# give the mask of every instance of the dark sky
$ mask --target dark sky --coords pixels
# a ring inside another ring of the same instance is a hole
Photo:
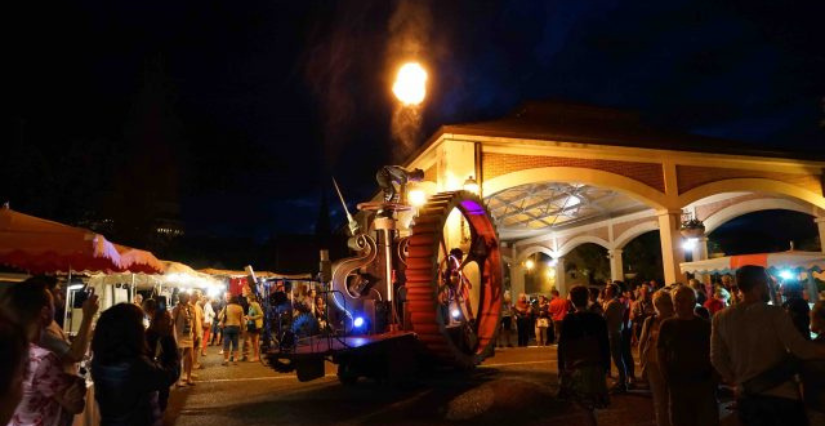
[[[822,99],[825,94],[825,2],[760,0],[640,1],[391,1],[387,0],[223,1],[48,1],[15,3],[7,12],[4,63],[4,144],[30,147],[52,169],[59,169],[70,148],[83,160],[69,164],[80,175],[92,170],[100,190],[128,192],[143,177],[164,196],[179,201],[189,232],[264,237],[273,232],[309,232],[315,222],[321,191],[330,192],[329,176],[336,175],[351,203],[374,193],[373,176],[378,167],[404,155],[389,131],[394,102],[388,87],[399,59],[416,57],[431,71],[431,85],[418,144],[440,125],[499,117],[526,100],[555,99],[640,110],[652,121],[689,132],[797,149],[818,150],[825,146]],[[35,195],[12,200],[14,208],[36,210]]]

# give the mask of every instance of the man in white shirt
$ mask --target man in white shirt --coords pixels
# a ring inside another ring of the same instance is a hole
[[[783,368],[792,365],[788,359],[789,353],[800,359],[825,358],[825,349],[805,340],[794,326],[788,314],[780,307],[766,304],[769,299],[768,278],[764,268],[756,266],[743,266],[737,273],[737,280],[742,297],[741,302],[718,313],[713,317],[711,345],[711,362],[726,381],[735,383],[739,394],[738,409],[740,420],[744,426],[765,425],[792,426],[808,424],[798,385],[795,381],[793,368]]]

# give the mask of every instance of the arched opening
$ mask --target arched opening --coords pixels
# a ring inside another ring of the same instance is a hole
[[[661,251],[661,244],[659,230],[645,232],[630,240],[623,248],[622,255],[624,268],[623,275],[626,282],[635,283],[648,282],[654,280],[660,283],[663,281],[664,274],[663,261]]]
[[[547,254],[542,252],[537,252],[527,258],[524,262],[524,278],[525,288],[524,292],[531,295],[543,294],[547,294],[552,290],[556,288],[556,270],[553,258]]]
[[[790,210],[766,210],[741,215],[721,224],[708,235],[708,251],[710,256],[718,256],[778,252],[790,250],[792,242],[794,250],[805,251],[821,251],[821,242],[819,238],[818,230],[812,215]]]
[[[586,243],[578,246],[567,253],[564,258],[565,280],[566,286],[569,288],[576,285],[594,285],[603,284],[610,279],[610,265],[607,249],[597,244],[591,243]]]

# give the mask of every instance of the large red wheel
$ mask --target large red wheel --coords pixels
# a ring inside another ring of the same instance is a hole
[[[431,198],[420,210],[409,239],[406,273],[407,305],[413,330],[429,351],[442,362],[461,368],[471,368],[493,354],[500,321],[502,298],[503,294],[501,261],[497,234],[489,213],[479,197],[466,191],[439,193]],[[443,314],[443,306],[439,298],[439,268],[451,247],[446,247],[444,232],[448,217],[454,209],[458,209],[469,228],[468,253],[463,265],[476,264],[478,268],[478,297],[475,319],[457,332],[455,327],[448,327],[448,323]]]

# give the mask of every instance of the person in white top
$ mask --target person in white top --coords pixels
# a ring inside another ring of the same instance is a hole
[[[746,426],[763,425],[791,426],[808,424],[798,385],[795,380],[795,371],[789,358],[789,354],[801,359],[812,359],[825,358],[825,347],[820,347],[803,338],[781,306],[768,305],[769,295],[768,278],[764,268],[756,266],[743,266],[737,273],[737,280],[742,297],[741,302],[718,313],[713,317],[711,344],[711,362],[725,380],[736,384],[738,395],[738,413],[741,423]]]
[[[209,342],[212,327],[216,314],[212,306],[211,299],[207,296],[203,296],[200,301],[203,311],[203,334],[201,352],[201,356],[206,356],[206,348]]]

